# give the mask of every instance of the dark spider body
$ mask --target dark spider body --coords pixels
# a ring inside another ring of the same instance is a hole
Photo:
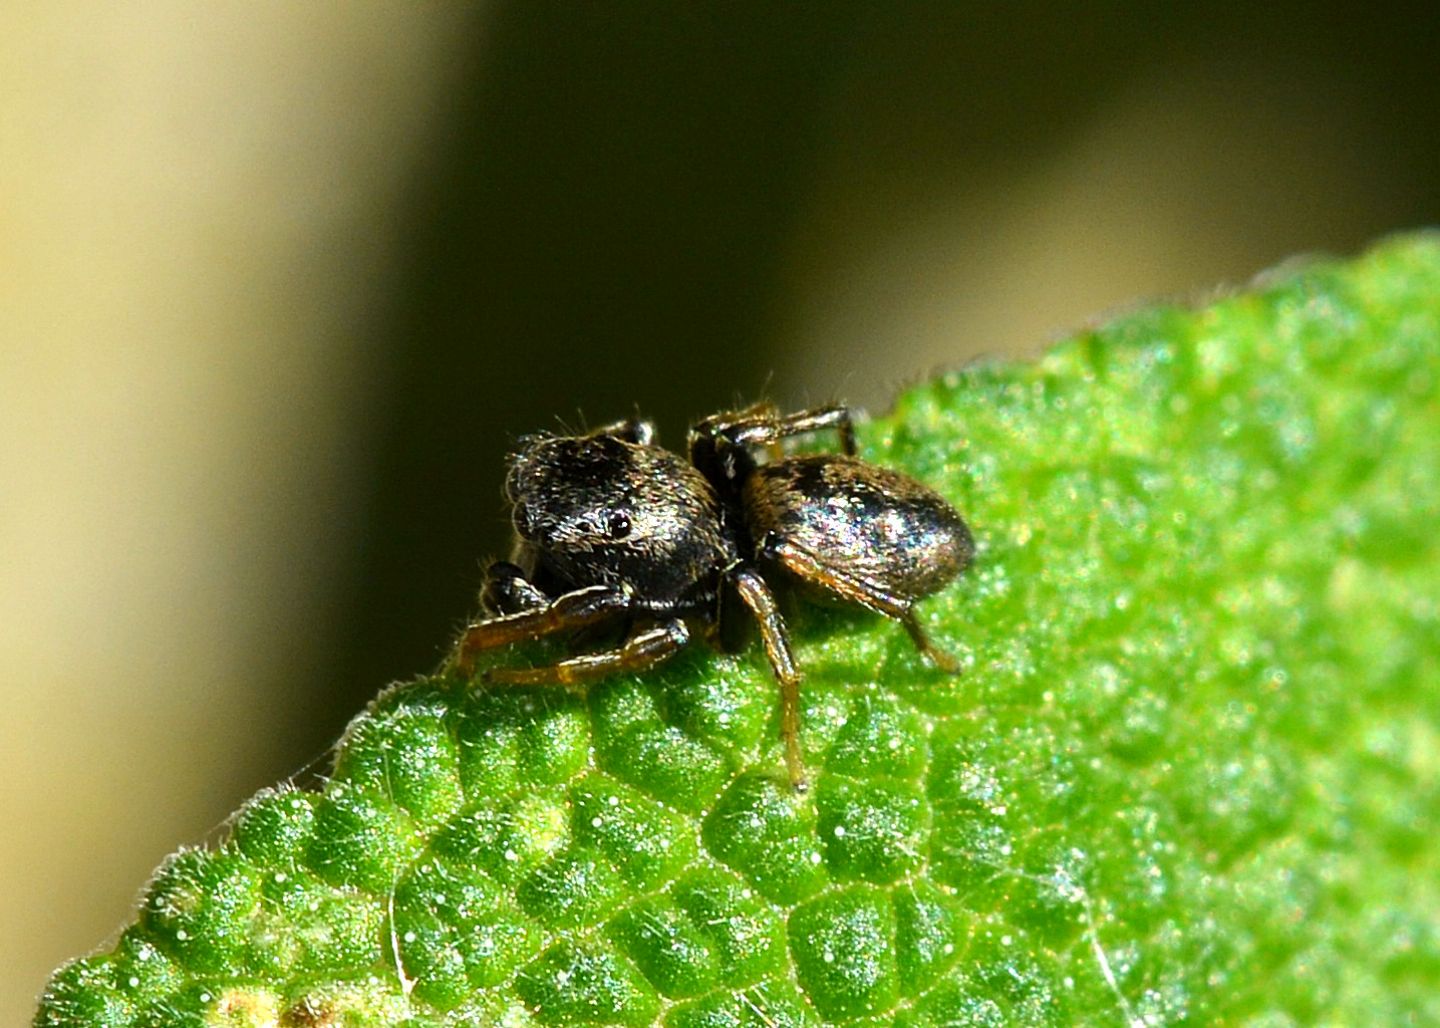
[[[736,595],[756,620],[782,694],[782,731],[791,781],[798,790],[806,787],[799,741],[799,672],[770,582],[792,584],[815,596],[857,604],[901,622],[922,652],[945,671],[959,670],[950,656],[930,644],[913,612],[913,603],[941,589],[969,564],[975,548],[963,519],[942,497],[911,478],[857,459],[849,408],[834,406],[784,416],[763,404],[706,419],[690,430],[688,462],[653,444],[653,429],[643,421],[620,422],[581,436],[532,436],[511,456],[506,486],[516,538],[510,561],[491,564],[481,596],[486,618],[468,627],[457,646],[456,663],[467,671],[478,652],[515,642],[611,625],[624,628],[625,640],[612,649],[578,655],[543,668],[491,668],[489,681],[530,684],[581,682],[656,665],[689,643],[692,622],[718,643],[721,611],[727,595]],[[844,453],[789,456],[780,448],[783,438],[826,429],[837,430]]]
[[[734,542],[724,534],[719,503],[701,474],[675,454],[655,446],[631,442],[612,434],[534,439],[512,457],[506,484],[516,536],[511,560],[537,588],[554,596],[585,584],[634,589],[629,608],[635,613],[699,615],[713,605],[722,569],[738,557]]]
[[[767,527],[757,549],[760,555],[774,559],[787,544],[812,554],[823,554],[832,570],[879,585],[895,595],[914,602],[944,587],[970,559],[973,545],[964,522],[941,497],[908,477],[845,455],[814,455],[789,458],[754,469],[744,481],[742,496],[748,524]]]

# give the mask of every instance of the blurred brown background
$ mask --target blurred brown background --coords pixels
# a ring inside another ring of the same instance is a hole
[[[1351,251],[1394,229],[1434,223],[1440,210],[1440,39],[1435,16],[1290,0],[1178,10],[1143,3],[831,4],[186,4],[7,5],[0,21],[0,1024],[22,1023],[51,966],[95,947],[126,919],[148,873],[168,851],[206,839],[244,797],[318,757],[351,715],[385,682],[430,668],[474,600],[481,556],[503,548],[500,459],[516,433],[645,410],[675,442],[690,417],[765,391],[786,405],[841,396],[881,410],[897,384],[980,354],[1023,352],[1115,305],[1239,280],[1298,251]]]

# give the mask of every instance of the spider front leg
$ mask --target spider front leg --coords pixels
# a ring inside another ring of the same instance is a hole
[[[690,633],[682,619],[672,619],[652,628],[634,634],[618,647],[610,650],[576,656],[550,665],[525,668],[491,668],[483,675],[486,681],[506,684],[529,685],[555,684],[570,685],[600,679],[616,673],[645,671],[671,658],[690,641]]]
[[[511,562],[495,561],[487,567],[480,597],[482,610],[488,615],[516,614],[546,606],[551,602],[551,598],[526,578],[521,568]]]
[[[519,642],[539,639],[552,634],[573,632],[625,614],[631,611],[632,599],[628,589],[602,585],[595,585],[572,591],[542,605],[525,606],[520,609],[486,618],[467,627],[456,647],[453,663],[465,675],[471,674],[475,656],[481,652]],[[500,600],[521,603],[531,603],[540,592],[526,581],[527,590],[516,584],[509,572],[501,571],[501,575],[512,580],[506,585],[497,585],[495,592]],[[487,581],[487,594],[492,582]]]

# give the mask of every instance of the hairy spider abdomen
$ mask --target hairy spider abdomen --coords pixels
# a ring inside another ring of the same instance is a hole
[[[830,572],[874,585],[898,600],[915,601],[939,591],[969,564],[975,550],[970,532],[958,513],[941,496],[908,476],[845,455],[819,454],[788,458],[756,468],[744,485],[744,503],[760,556],[774,559],[779,549],[787,546],[820,557]]]

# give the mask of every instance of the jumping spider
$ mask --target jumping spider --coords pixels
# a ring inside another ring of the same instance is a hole
[[[480,651],[556,634],[609,626],[625,632],[623,643],[541,667],[488,669],[486,680],[515,684],[576,683],[653,667],[689,644],[693,622],[718,646],[722,605],[728,596],[738,597],[758,624],[768,659],[781,690],[782,735],[789,778],[797,791],[807,788],[799,736],[799,671],[773,590],[783,583],[871,610],[900,622],[926,658],[949,673],[959,670],[951,656],[931,645],[913,611],[915,602],[940,590],[968,565],[975,549],[960,515],[942,497],[909,477],[857,459],[850,408],[834,404],[783,416],[771,405],[765,403],[704,419],[689,432],[689,462],[655,444],[651,423],[632,418],[577,436],[526,436],[509,459],[505,488],[516,536],[511,558],[488,566],[481,600],[485,616],[465,629],[452,659],[467,674]],[[780,442],[787,437],[834,429],[842,454],[785,455]]]

